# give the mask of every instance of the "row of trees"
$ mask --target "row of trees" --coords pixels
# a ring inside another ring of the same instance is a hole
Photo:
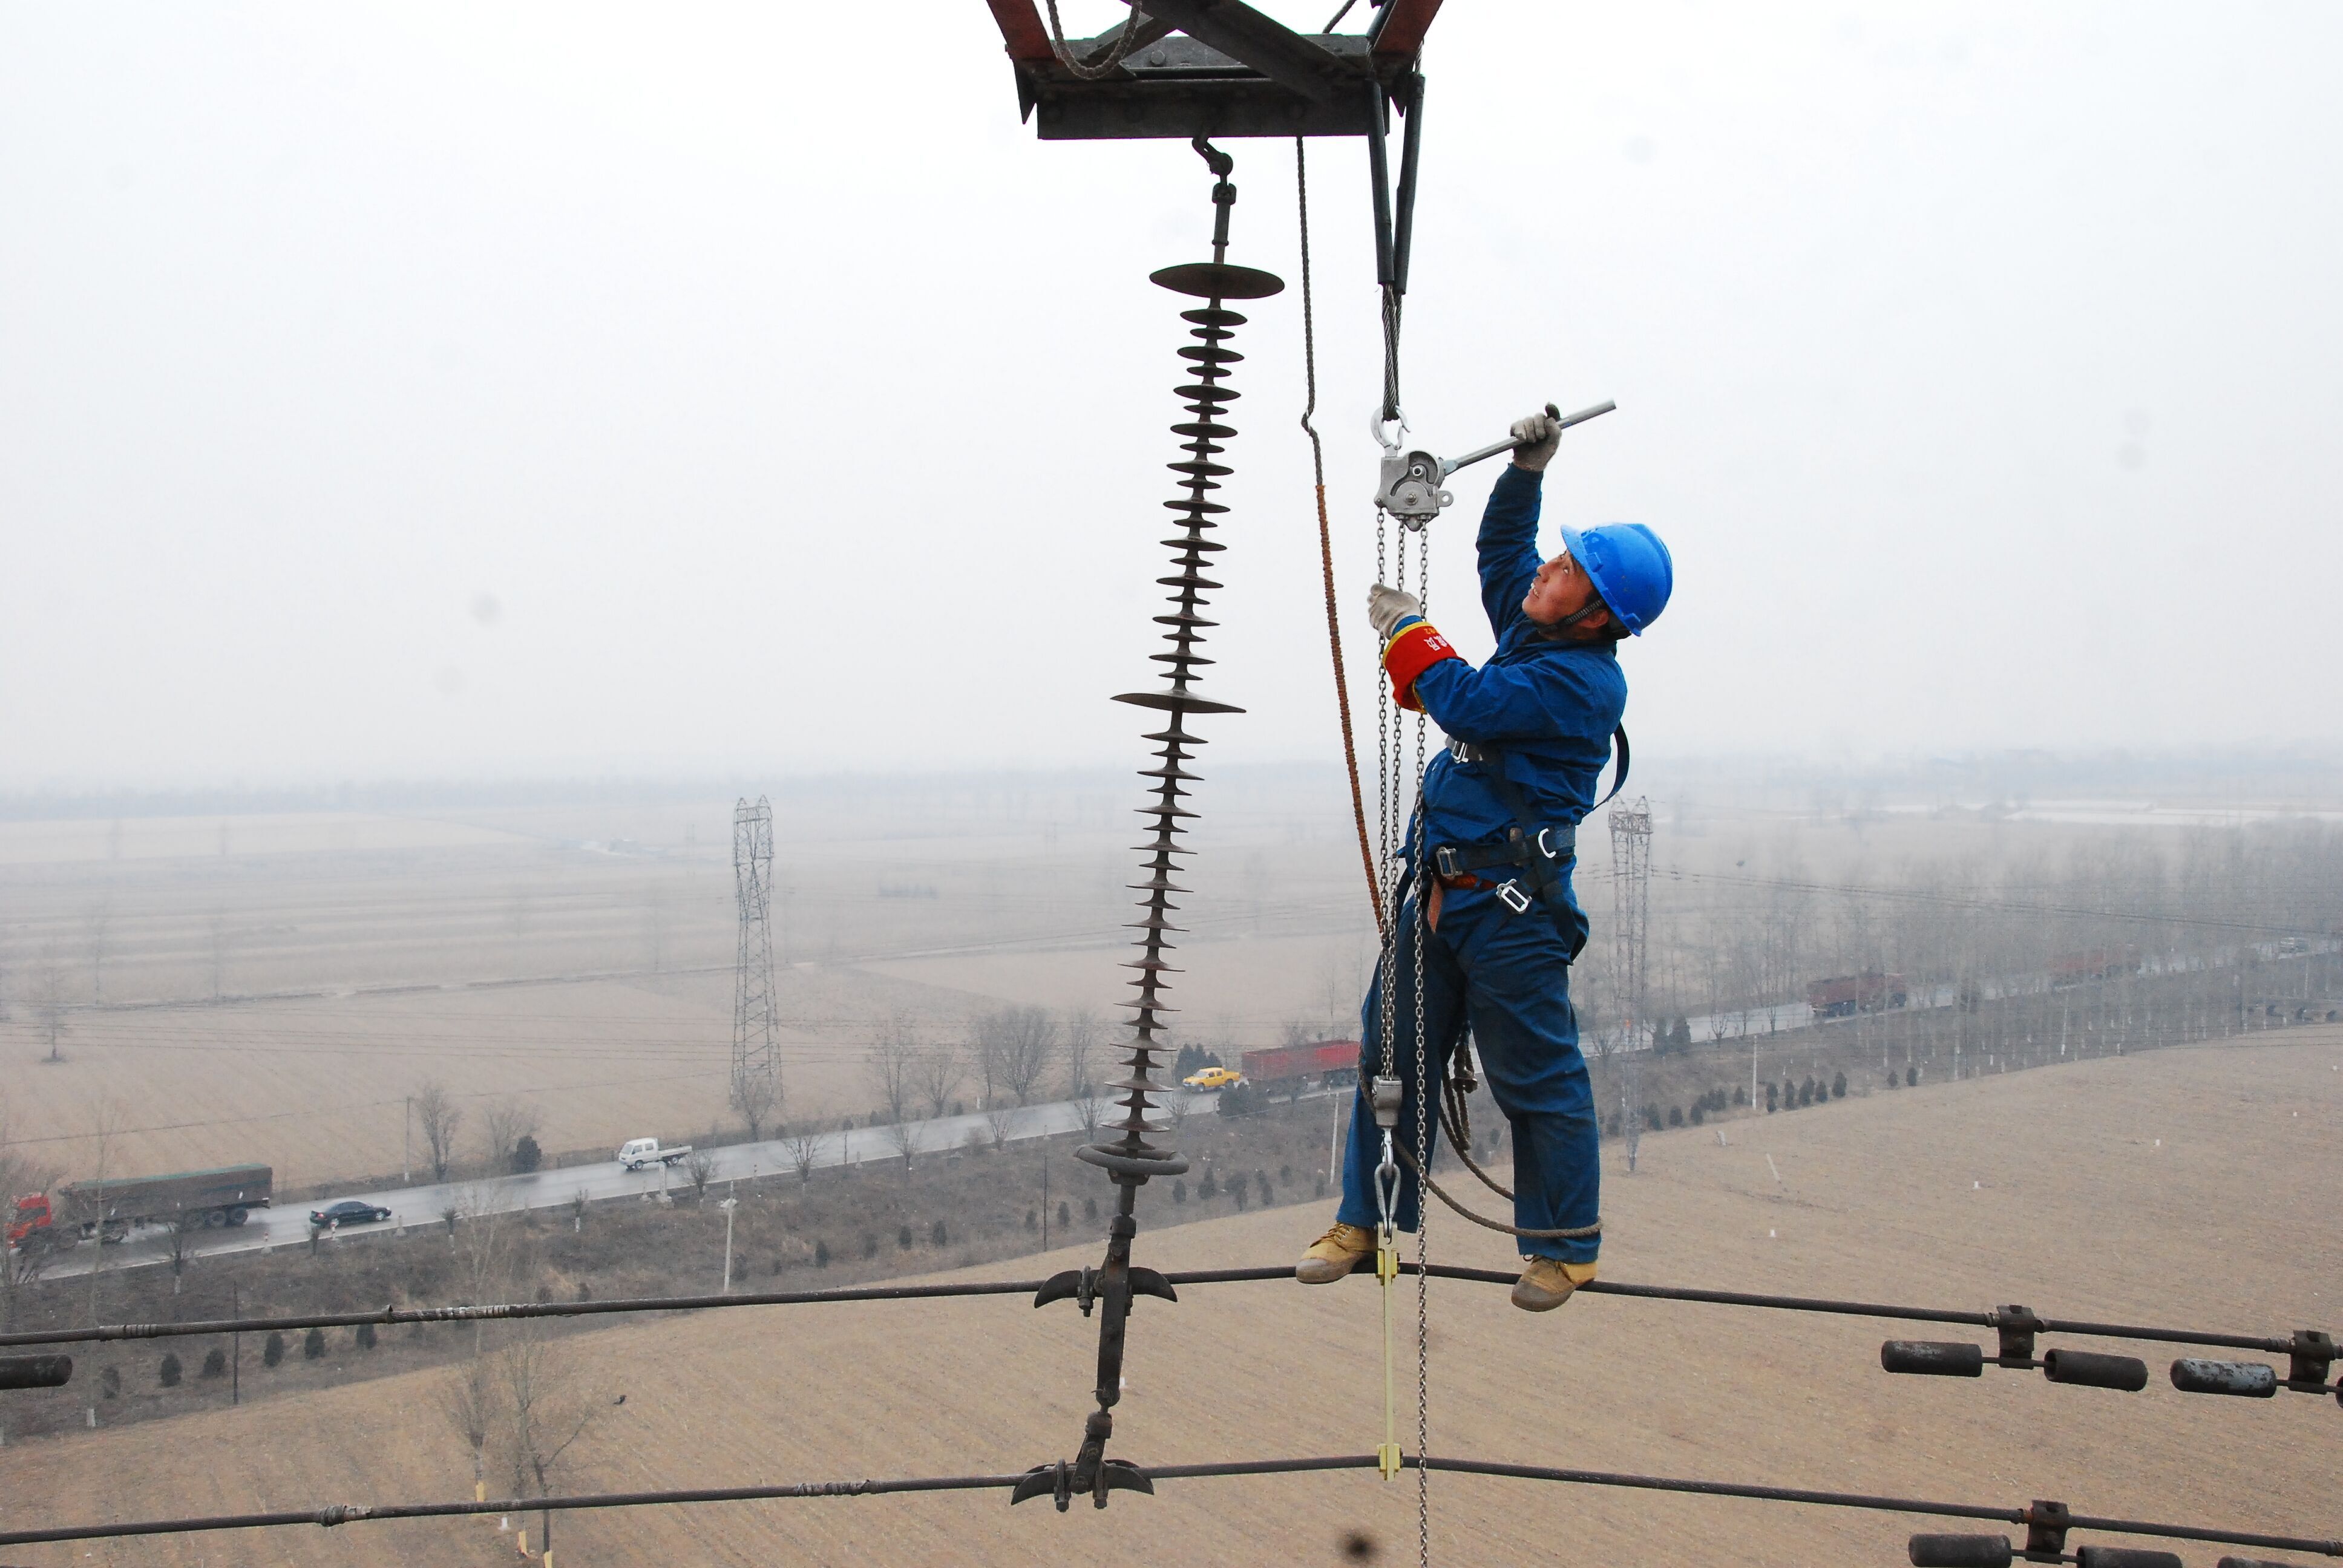
[[[977,1012],[957,1036],[937,1034],[903,1012],[893,1013],[876,1029],[865,1062],[863,1084],[886,1122],[900,1124],[920,1116],[942,1117],[970,1097],[980,1111],[1021,1106],[1056,1098],[1087,1099],[1093,1093],[1104,1058],[1106,1023],[1093,1009],[1075,1008],[1058,1014],[1038,1006],[1010,1006]]]
[[[1902,975],[1915,1009],[1953,1000],[1973,1014],[1997,997],[2070,990],[2079,970],[2108,970],[2094,979],[2191,975],[2192,1008],[2217,1010],[2255,1000],[2258,970],[2297,941],[2318,949],[2343,930],[2343,829],[2307,820],[2215,829],[2091,832],[2046,853],[2041,835],[2013,836],[1998,854],[1917,859],[1893,867],[1854,862],[1824,877],[1792,852],[1736,861],[1733,869],[1654,879],[1644,1015],[1674,1020],[1703,1015],[1693,1030],[1702,1040],[1765,1033],[1801,1019],[1808,984],[1819,979],[1873,970]],[[1616,1022],[1624,1014],[1606,942],[1600,961],[1582,964],[1574,987],[1598,1048],[1616,1045]],[[2333,961],[2287,970],[2295,987],[2332,988],[2339,978]],[[1602,921],[1601,892],[1589,878],[1581,890]],[[1670,1024],[1668,1044],[1690,1044],[1680,1026]],[[1857,1030],[1882,1027],[1858,1016]]]
[[[489,1175],[536,1170],[543,1154],[536,1135],[541,1130],[542,1115],[534,1104],[508,1096],[491,1101],[479,1108],[476,1145],[484,1169]],[[459,1136],[470,1117],[457,1097],[435,1078],[418,1081],[406,1101],[411,1131],[420,1138],[434,1181],[445,1181],[458,1162],[461,1151]]]

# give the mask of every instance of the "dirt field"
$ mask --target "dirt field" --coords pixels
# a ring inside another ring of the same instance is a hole
[[[1848,1101],[1829,1114],[1763,1119],[1646,1138],[1641,1174],[1610,1180],[1606,1272],[1613,1278],[1854,1295],[1969,1308],[2016,1299],[2043,1312],[2263,1333],[2338,1324],[2328,1234],[2343,1166],[2343,1031],[2290,1030],[2276,1043],[2167,1050]],[[2054,1496],[2080,1510],[2319,1535],[2343,1534],[2331,1480],[2343,1460],[2343,1413],[2323,1397],[2242,1402],[2178,1395],[2161,1378],[2169,1350],[2146,1349],[2157,1375],[2143,1394],[2047,1386],[2036,1374],[1992,1372],[1982,1381],[1889,1380],[1876,1366],[1881,1323],[1589,1297],[1546,1319],[1514,1313],[1493,1287],[1433,1287],[1432,1446],[1451,1454],[1911,1493],[2010,1506]],[[1070,1312],[977,1302],[799,1309],[611,1329],[578,1338],[610,1398],[569,1483],[595,1489],[1017,1469],[1071,1452],[1083,1412],[1093,1328]],[[1123,1552],[1168,1564],[1337,1562],[1346,1531],[1367,1530],[1393,1562],[1412,1550],[1413,1485],[1346,1476],[1165,1483],[1161,1495],[1062,1515],[988,1493],[631,1511],[560,1523],[562,1564],[1096,1561]],[[10,1523],[463,1494],[467,1451],[431,1414],[425,1383],[401,1379],[11,1448]],[[1116,1451],[1145,1462],[1365,1451],[1379,1433],[1373,1286],[1357,1282],[1315,1292],[1281,1284],[1207,1287],[1138,1313]],[[1438,1560],[1893,1563],[1917,1520],[1790,1507],[1435,1476],[1432,1508]],[[29,1564],[497,1563],[511,1556],[491,1521],[359,1526],[11,1553]],[[1146,1261],[1172,1267],[1287,1259],[1312,1228],[1291,1209],[1183,1227],[1141,1241]],[[1501,1266],[1506,1248],[1451,1221],[1433,1229],[1434,1257]],[[2185,1547],[2184,1561],[2209,1565],[2217,1549]]]

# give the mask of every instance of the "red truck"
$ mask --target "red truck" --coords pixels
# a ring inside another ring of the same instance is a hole
[[[207,1227],[245,1224],[252,1208],[269,1206],[273,1196],[273,1169],[267,1165],[249,1164],[144,1177],[60,1183],[54,1197],[40,1191],[18,1198],[5,1231],[8,1245],[18,1248],[69,1247],[88,1237],[109,1242],[123,1241],[136,1224],[199,1221]]]
[[[2137,944],[2126,944],[2117,947],[2103,947],[2056,955],[2049,962],[2049,975],[2052,987],[2067,987],[2139,972],[2142,967],[2142,950]]]
[[[1809,983],[1807,1003],[1817,1020],[1849,1017],[1857,1013],[1905,1008],[1908,1000],[1905,975],[1866,970],[1856,975],[1821,980]]]
[[[1356,1040],[1330,1040],[1250,1050],[1242,1054],[1242,1070],[1244,1079],[1256,1086],[1313,1078],[1321,1087],[1337,1087],[1355,1082],[1362,1043]]]

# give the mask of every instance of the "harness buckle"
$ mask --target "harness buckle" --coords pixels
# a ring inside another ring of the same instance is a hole
[[[1433,859],[1437,875],[1445,879],[1452,879],[1465,874],[1456,861],[1456,846],[1443,845],[1436,848],[1433,852]]]
[[[1552,828],[1540,828],[1535,841],[1539,853],[1546,859],[1551,860],[1558,858],[1549,842]]]
[[[1509,879],[1495,888],[1496,897],[1516,914],[1525,913],[1532,908],[1532,899],[1522,890],[1515,880]]]

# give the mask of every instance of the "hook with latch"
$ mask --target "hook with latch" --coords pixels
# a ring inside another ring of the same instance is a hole
[[[1426,449],[1403,449],[1399,440],[1385,434],[1383,420],[1376,419],[1373,431],[1384,452],[1375,504],[1413,530],[1421,531],[1453,500],[1452,493],[1441,487],[1442,481],[1459,469],[1524,445],[1510,437],[1453,459],[1443,459]],[[1544,410],[1562,430],[1616,409],[1616,402],[1608,400],[1565,416],[1550,401]],[[1399,433],[1405,436],[1408,428],[1403,419],[1398,422]]]

